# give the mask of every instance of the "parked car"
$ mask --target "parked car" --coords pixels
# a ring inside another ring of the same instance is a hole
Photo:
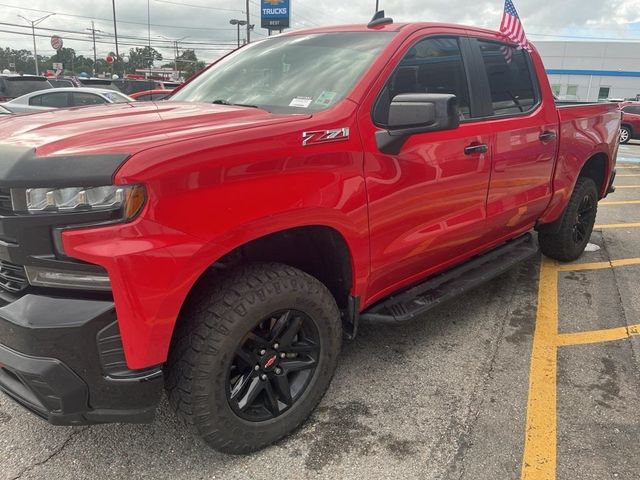
[[[67,88],[78,87],[82,85],[72,78],[56,77],[52,77],[54,78],[49,77],[48,79],[51,84],[54,88]]]
[[[14,75],[0,74],[0,102],[5,102],[29,93],[36,91],[54,88],[45,77],[29,75]]]
[[[625,144],[634,139],[640,139],[640,103],[636,102],[626,102],[620,105],[623,113],[622,122],[620,133],[620,143]]]
[[[135,102],[135,100],[119,92],[103,89],[79,87],[81,88],[57,88],[46,91],[39,91],[28,94],[3,104],[4,107],[15,113],[38,112],[54,109],[117,103]]]
[[[152,90],[172,90],[180,86],[181,83],[156,80],[152,79],[141,80],[135,79],[120,79],[114,80],[114,84],[124,93],[128,95],[132,95],[136,93]]]
[[[165,89],[154,89],[156,90],[151,90],[134,93],[129,96],[138,101],[160,101],[166,99],[172,94],[173,90]]]
[[[141,103],[0,119],[0,150],[5,168],[0,169],[0,225],[1,293],[7,305],[0,308],[0,388],[19,403],[56,425],[151,421],[164,386],[176,414],[211,447],[225,452],[246,454],[286,436],[309,416],[326,391],[339,360],[342,337],[355,338],[360,321],[400,325],[540,252],[558,261],[573,261],[583,253],[594,226],[598,201],[613,190],[620,121],[618,105],[607,103],[557,107],[539,53],[515,48],[503,35],[483,29],[441,24],[396,24],[381,18],[369,25],[294,31],[255,42],[224,57],[159,105]]]
[[[81,86],[85,87],[94,88],[98,88],[116,91],[121,92],[121,90],[116,84],[114,80],[108,79],[95,78],[77,77],[77,79]]]

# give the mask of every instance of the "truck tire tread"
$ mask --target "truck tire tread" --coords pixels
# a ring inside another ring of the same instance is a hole
[[[248,453],[264,447],[284,436],[301,424],[320,401],[333,375],[341,345],[342,333],[339,310],[333,297],[326,287],[315,278],[295,268],[275,263],[253,263],[220,274],[212,273],[188,301],[181,314],[165,369],[165,385],[170,405],[183,423],[216,450],[233,454]],[[242,422],[229,417],[233,412],[226,402],[207,394],[202,379],[210,375],[221,375],[220,366],[230,350],[237,347],[230,337],[234,328],[242,329],[252,308],[266,301],[268,292],[274,295],[299,295],[300,292],[321,311],[325,312],[324,321],[328,338],[325,366],[316,373],[318,380],[308,388],[313,391],[301,403],[302,410],[294,408],[277,418],[286,417],[283,423],[275,420],[274,425],[244,428]]]

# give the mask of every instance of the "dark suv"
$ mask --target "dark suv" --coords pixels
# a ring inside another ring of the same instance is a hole
[[[35,91],[53,88],[51,84],[45,77],[26,75],[8,75],[0,75],[0,102],[5,102],[21,96]]]

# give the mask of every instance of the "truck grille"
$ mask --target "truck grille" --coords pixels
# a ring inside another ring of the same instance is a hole
[[[13,209],[11,195],[11,190],[8,188],[0,188],[0,211],[7,213],[12,213]]]
[[[27,281],[25,270],[23,266],[18,265],[5,261],[0,260],[0,288],[11,293],[17,293],[22,291],[28,287],[28,279]]]

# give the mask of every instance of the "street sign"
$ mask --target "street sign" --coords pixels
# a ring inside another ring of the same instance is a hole
[[[15,69],[15,63],[9,63],[9,68]]]
[[[63,39],[57,35],[53,35],[51,38],[51,45],[54,50],[59,51],[63,46]]]
[[[108,55],[105,59],[108,64],[113,64],[115,59],[114,58],[112,55]]]
[[[62,62],[56,62],[52,63],[52,66],[55,71],[55,75],[58,76],[62,74],[64,69],[63,64]]]
[[[266,29],[273,30],[279,30],[290,27],[290,0],[261,0],[261,26]]]

